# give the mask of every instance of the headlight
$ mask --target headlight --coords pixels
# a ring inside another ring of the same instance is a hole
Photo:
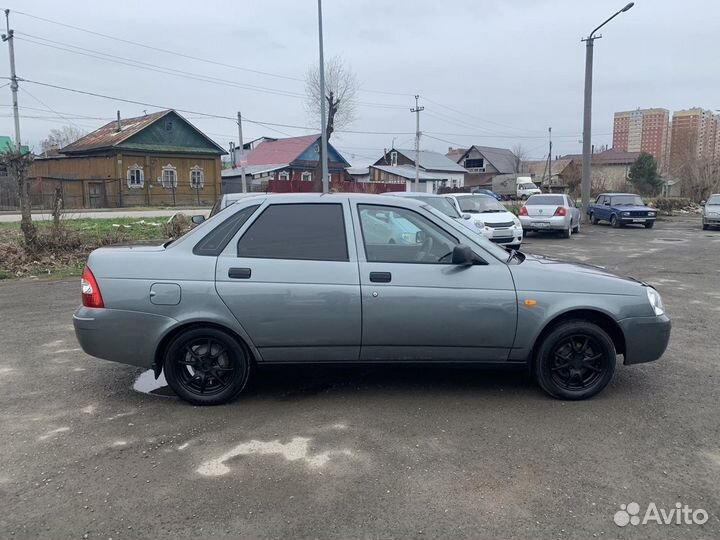
[[[654,212],[648,212],[648,216],[651,217],[655,217],[656,213]]]
[[[657,291],[651,287],[646,287],[647,294],[650,304],[654,311],[657,316],[664,314],[664,308],[661,297]]]
[[[624,212],[622,212],[622,216],[630,216],[630,212],[626,211]]]
[[[514,219],[514,226],[517,227],[521,227],[521,223],[519,219],[515,218],[517,219]]]
[[[480,229],[483,229],[485,226],[485,224],[481,221],[474,221],[475,228],[476,227]]]

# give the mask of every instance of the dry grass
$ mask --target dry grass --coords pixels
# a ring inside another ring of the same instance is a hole
[[[43,277],[68,277],[80,274],[90,252],[96,248],[108,245],[147,240],[156,240],[160,243],[169,239],[179,237],[190,229],[190,219],[179,213],[173,220],[159,219],[140,220],[129,218],[107,219],[71,219],[61,221],[60,228],[55,228],[51,222],[37,222],[38,238],[36,245],[31,248],[24,245],[19,223],[0,223],[0,279]]]

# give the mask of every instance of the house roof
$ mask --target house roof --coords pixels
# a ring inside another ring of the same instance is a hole
[[[63,154],[75,154],[115,147],[127,141],[162,118],[171,114],[178,117],[193,130],[217,149],[219,154],[226,154],[225,150],[213,141],[180,115],[172,110],[165,110],[138,117],[120,119],[120,131],[117,130],[117,121],[113,121],[88,134],[74,142],[60,149],[59,152]]]
[[[536,160],[534,161],[526,161],[522,162],[522,168],[524,172],[528,172],[534,175],[542,177],[545,174],[547,165],[547,160]],[[567,167],[573,162],[574,159],[562,158],[551,161],[551,176],[556,176],[562,174]]]
[[[317,140],[320,136],[316,134],[273,140],[267,140],[262,142],[247,154],[248,165],[263,165],[283,163],[290,163],[294,161]]]
[[[456,162],[444,155],[438,152],[426,150],[419,151],[419,166],[426,170],[433,171],[433,170],[447,172],[451,172],[466,173],[467,171]],[[392,149],[402,154],[410,160],[415,161],[415,150]]]
[[[450,147],[447,152],[446,157],[447,157],[456,163],[458,163],[464,154],[467,150],[466,148],[454,148]]]
[[[374,168],[406,179],[415,180],[415,167],[410,165],[389,166],[383,165],[373,165],[369,168]],[[435,174],[419,169],[419,180],[424,181],[447,180],[447,177],[440,174]]]
[[[367,167],[347,167],[346,170],[350,175],[354,175],[359,176],[368,175],[369,173],[369,167],[365,166]]]
[[[464,158],[473,148],[477,151],[501,174],[509,174],[515,172],[515,163],[516,157],[511,150],[503,148],[484,146],[472,145],[463,155],[460,159]]]
[[[591,154],[591,163],[598,165],[626,165],[631,164],[640,156],[640,152],[622,152],[614,149],[610,149],[602,152]],[[582,160],[582,154],[568,154],[570,155],[561,156],[561,159],[569,159]]]

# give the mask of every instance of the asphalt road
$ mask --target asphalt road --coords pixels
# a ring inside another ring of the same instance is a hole
[[[674,325],[670,348],[660,362],[618,369],[611,385],[596,398],[581,403],[550,400],[524,374],[461,368],[276,368],[258,373],[248,393],[230,406],[197,409],[172,397],[140,393],[132,389],[139,370],[90,358],[77,348],[70,319],[79,295],[78,281],[0,283],[0,426],[2,457],[0,468],[0,538],[101,539],[410,538],[564,539],[607,538],[720,538],[720,348],[717,338],[720,314],[720,232],[701,232],[698,217],[659,223],[653,230],[589,226],[569,240],[531,235],[525,250],[607,266],[658,285]],[[677,502],[708,512],[705,525],[615,525],[613,515],[631,501],[640,504],[641,518],[650,502],[669,512]]]

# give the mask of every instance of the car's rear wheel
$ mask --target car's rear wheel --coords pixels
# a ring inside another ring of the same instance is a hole
[[[612,215],[611,218],[610,222],[612,227],[615,228],[619,228],[621,225],[616,215]]]
[[[570,222],[567,229],[561,232],[561,237],[567,239],[571,238],[573,230],[572,224]]]
[[[181,398],[195,405],[216,405],[226,403],[235,398],[244,388],[247,382],[250,370],[250,359],[248,354],[239,342],[225,331],[211,327],[195,327],[181,333],[173,339],[166,350],[164,362],[165,377],[173,391]]]
[[[576,234],[580,232],[580,221],[578,217],[578,221],[573,229],[573,231],[572,232]]]
[[[599,221],[593,212],[592,214],[591,212],[590,217],[591,222],[593,225],[597,225]]]
[[[535,377],[542,389],[550,395],[559,399],[576,400],[584,399],[594,396],[607,386],[614,373],[616,361],[616,351],[612,340],[602,328],[590,322],[581,320],[572,320],[560,324],[547,334],[537,350],[535,361]]]
[[[646,229],[648,229],[653,228],[654,224],[654,222],[646,222],[644,225]]]

